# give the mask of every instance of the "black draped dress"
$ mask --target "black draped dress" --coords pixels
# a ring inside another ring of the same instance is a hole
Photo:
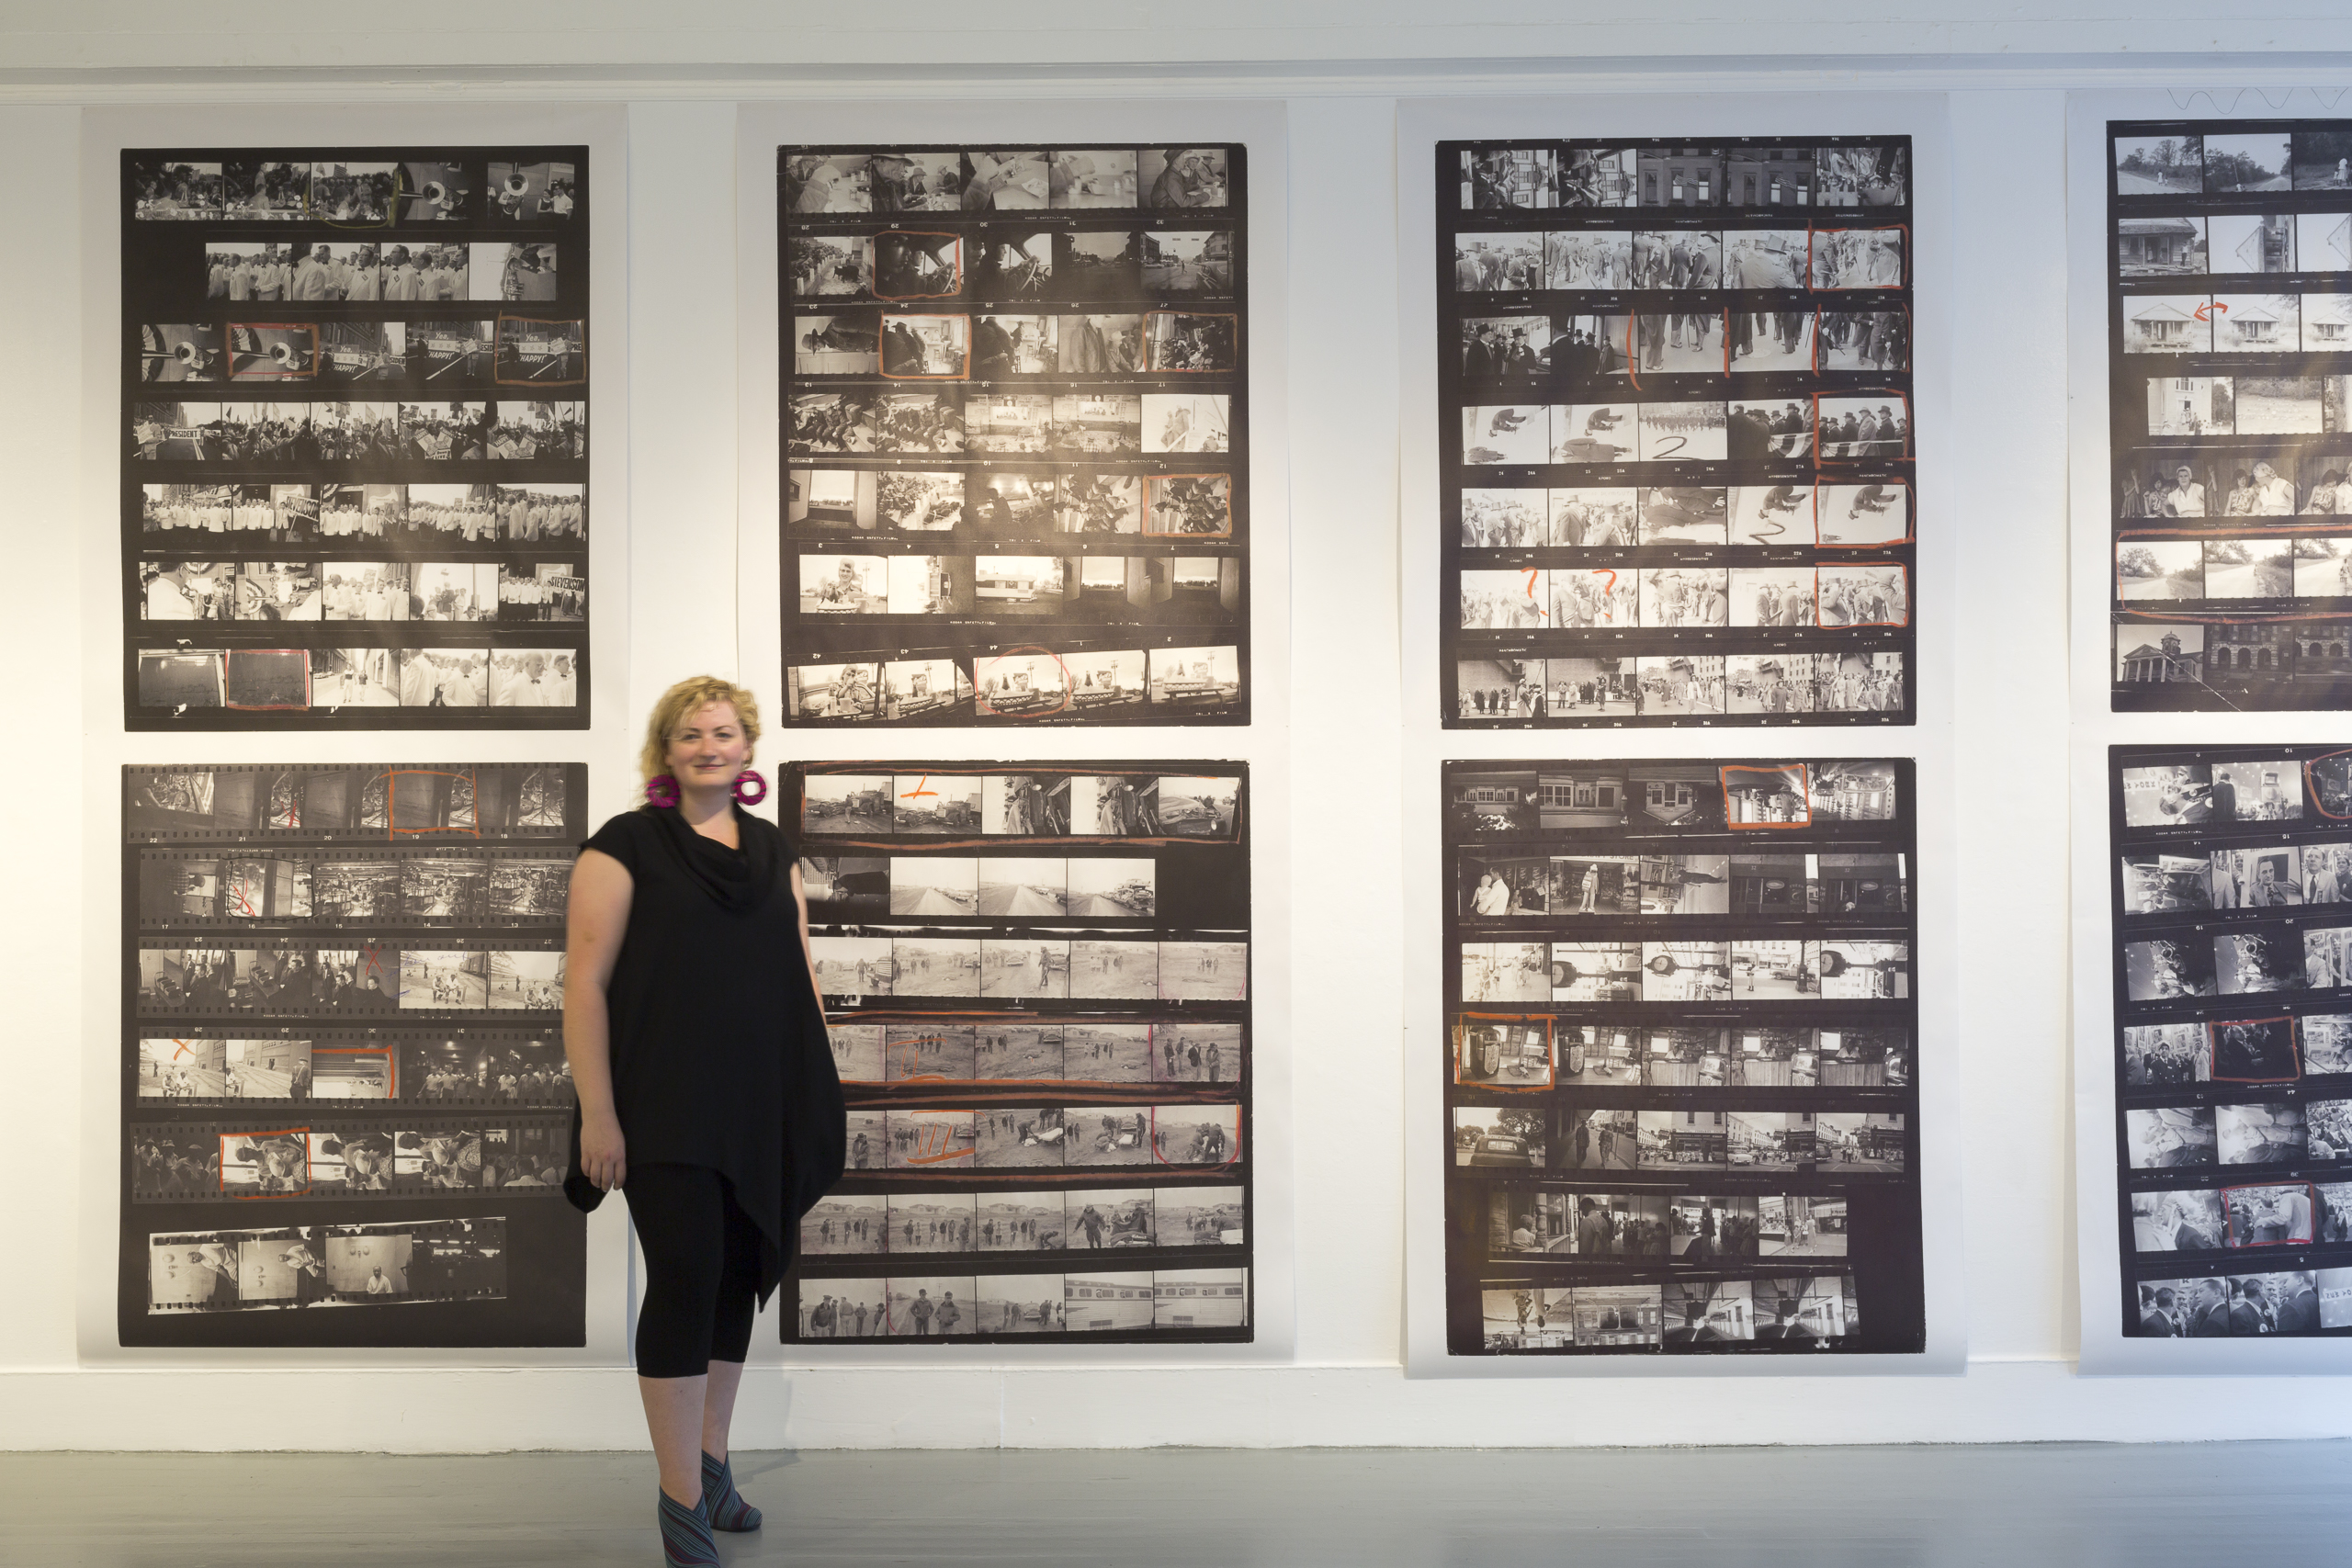
[[[616,815],[585,843],[627,866],[635,884],[628,923],[606,992],[614,1099],[629,1163],[677,1163],[710,1168],[725,1177],[763,1236],[760,1298],[763,1305],[792,1258],[798,1220],[841,1176],[845,1159],[845,1104],[803,948],[790,876],[796,852],[779,828],[735,808],[740,851],[695,832],[673,809],[647,808]],[[579,1111],[575,1104],[565,1192],[574,1206],[592,1212],[605,1196],[581,1171]]]

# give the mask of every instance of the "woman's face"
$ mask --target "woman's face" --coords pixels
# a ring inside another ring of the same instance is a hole
[[[670,739],[665,760],[670,772],[684,788],[716,788],[729,785],[751,761],[751,747],[732,704],[715,701],[687,715]]]

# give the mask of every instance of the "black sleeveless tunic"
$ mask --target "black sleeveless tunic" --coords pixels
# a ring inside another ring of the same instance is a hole
[[[763,1305],[793,1256],[798,1220],[840,1177],[845,1159],[845,1108],[819,1001],[799,940],[797,907],[790,889],[795,851],[779,828],[738,808],[734,810],[742,849],[735,851],[693,831],[673,810],[644,809],[616,815],[582,846],[608,854],[629,871],[634,886],[629,918],[606,992],[614,1098],[628,1163],[678,1163],[711,1168],[730,1180],[741,1207],[762,1232],[761,1299]],[[592,1212],[605,1196],[581,1172],[579,1110],[575,1104],[565,1192],[574,1206]]]

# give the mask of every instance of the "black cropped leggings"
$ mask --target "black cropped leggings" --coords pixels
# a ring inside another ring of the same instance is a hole
[[[732,1184],[718,1171],[696,1166],[656,1163],[628,1166],[623,1189],[647,1264],[648,1277],[636,1333],[637,1372],[647,1379],[704,1376],[712,1361],[745,1361],[752,1336],[758,1292],[761,1232],[738,1202]]]

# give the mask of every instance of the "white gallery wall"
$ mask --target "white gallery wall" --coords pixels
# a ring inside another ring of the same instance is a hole
[[[198,1363],[93,1355],[75,1320],[82,1248],[112,1227],[116,804],[123,759],[117,671],[79,668],[93,617],[118,614],[110,493],[85,486],[83,108],[217,105],[247,124],[262,103],[412,105],[427,134],[441,111],[592,101],[627,109],[629,571],[622,731],[682,672],[774,667],[774,651],[738,647],[738,369],[770,350],[735,332],[737,102],[872,98],[1038,99],[1252,98],[1280,107],[1287,132],[1287,319],[1260,318],[1287,355],[1287,458],[1256,476],[1287,491],[1291,638],[1287,733],[1251,737],[1250,755],[1283,757],[1289,785],[1289,1015],[1262,1018],[1261,1049],[1287,1071],[1291,1358],[937,1367],[910,1353],[863,1367],[786,1368],[769,1325],[739,1416],[738,1446],[1466,1445],[2216,1438],[2352,1434],[2338,1386],[2322,1380],[2086,1378],[2077,1374],[2067,908],[2065,112],[2069,88],[2133,85],[2216,96],[2267,87],[2280,114],[2352,106],[2352,62],[2127,63],[2117,49],[2352,48],[2352,22],[2201,20],[2176,4],[2144,23],[2046,23],[1957,16],[1915,0],[1860,28],[1825,19],[1677,28],[1678,5],[1603,27],[1557,22],[1558,6],[1260,4],[1196,6],[1182,29],[1060,0],[975,32],[969,7],[894,7],[887,37],[854,9],[684,6],[662,33],[619,2],[567,7],[560,35],[540,9],[496,3],[406,8],[398,38],[318,27],[226,32],[183,6],[18,3],[0,21],[0,141],[14,177],[0,280],[24,374],[0,379],[0,512],[10,587],[0,627],[14,895],[0,912],[10,971],[0,1044],[0,1229],[14,1264],[0,1309],[0,1447],[284,1447],[287,1438],[208,1415],[232,1406],[363,1413],[302,1428],[315,1446],[402,1450],[642,1447],[635,1386],[616,1355],[628,1311],[617,1205],[591,1223],[615,1288],[591,1303],[591,1353],[559,1364],[379,1357]],[[1921,191],[1919,222],[1945,227],[1950,325],[1948,481],[1921,512],[1952,544],[1958,991],[1923,998],[1957,1022],[1957,1079],[1923,1085],[1925,1114],[1955,1121],[1959,1157],[1926,1179],[1964,1186],[1963,1374],[1928,1378],[1419,1379],[1403,1372],[1407,1082],[1405,944],[1428,923],[1404,906],[1405,863],[1435,825],[1405,818],[1434,756],[1406,748],[1399,608],[1432,517],[1399,514],[1398,102],[1473,95],[1506,83],[1511,95],[1737,91],[1786,95],[1775,132],[1803,133],[1826,93],[1943,94],[1950,188]],[[601,717],[597,734],[433,741],[492,756],[587,757],[601,802],[619,776]],[[289,750],[300,738],[199,737],[179,750],[233,761]],[[1255,66],[1048,71],[1057,62],[1107,58],[1277,62]],[[1149,749],[1244,755],[1219,731],[1159,732]],[[1856,51],[1915,51],[1913,62],[1856,66]],[[908,60],[899,76],[822,61]],[[458,85],[452,61],[499,68]],[[1835,70],[1770,55],[1841,56]]]

